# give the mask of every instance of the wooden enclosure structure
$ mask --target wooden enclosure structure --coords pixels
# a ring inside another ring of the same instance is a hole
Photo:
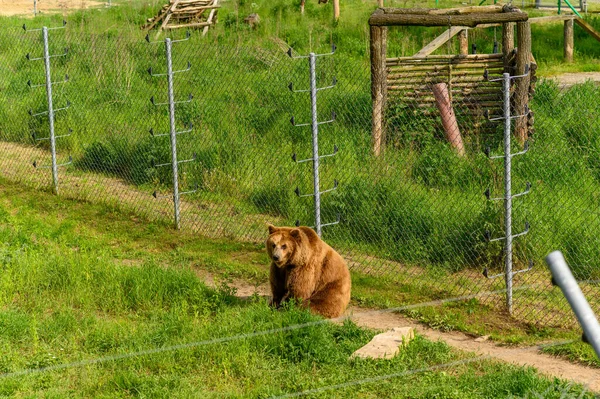
[[[485,110],[501,117],[502,107],[501,82],[491,83],[484,77],[484,71],[495,75],[507,72],[517,76],[525,74],[527,65],[531,65],[530,70],[534,75],[536,70],[531,53],[531,31],[527,14],[512,6],[488,6],[484,7],[467,7],[456,9],[413,9],[379,8],[369,18],[370,32],[371,81],[372,107],[372,142],[374,155],[380,154],[385,134],[387,104],[392,100],[410,103],[422,110],[422,114],[436,119],[442,113],[433,111],[436,104],[440,107],[439,84],[446,85],[451,104],[460,101],[465,106],[473,121],[485,122]],[[412,57],[387,58],[387,31],[390,26],[443,26],[449,29]],[[499,23],[503,26],[502,52],[498,54],[468,54],[468,40],[467,29]],[[530,76],[515,80],[511,99],[513,112],[523,113],[528,103],[533,81]],[[528,118],[516,118],[514,134],[522,144],[526,141],[533,123],[533,114]],[[458,35],[460,55],[430,55],[455,35]],[[456,134],[448,131],[445,122],[446,136],[460,155],[461,148],[451,141]],[[517,46],[515,48],[515,24]]]
[[[217,10],[221,7],[218,3],[219,0],[170,0],[168,4],[163,5],[163,6],[155,17],[148,19],[147,23],[143,28],[149,30],[157,27],[159,31],[182,28],[203,28],[203,36],[207,33],[209,27],[215,24],[217,20]]]

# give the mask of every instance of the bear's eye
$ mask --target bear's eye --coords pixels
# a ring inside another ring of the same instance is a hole
[[[276,244],[273,243],[272,246],[272,248],[276,248]]]
[[[285,250],[287,247],[285,244],[281,246],[282,247],[280,248]]]

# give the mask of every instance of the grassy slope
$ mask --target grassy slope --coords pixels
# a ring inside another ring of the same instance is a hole
[[[372,176],[379,173],[380,164],[373,164],[372,170],[357,169],[348,171],[348,166],[367,161],[359,149],[368,147],[368,119],[352,120],[341,115],[344,122],[334,135],[344,149],[359,148],[355,153],[347,150],[344,160],[329,174],[348,173],[344,189],[329,210],[331,214],[340,209],[364,216],[364,222],[330,238],[341,244],[358,237],[365,252],[394,247],[391,257],[417,262],[421,260],[452,269],[488,256],[480,246],[474,254],[474,237],[459,233],[487,223],[496,223],[497,213],[485,214],[480,195],[496,171],[484,160],[474,157],[464,162],[455,160],[443,144],[427,141],[422,152],[400,147],[397,153],[389,153],[385,161],[395,166],[394,171],[384,176],[373,187]],[[114,157],[116,153],[135,155],[140,148],[152,154],[157,150],[146,139],[147,107],[139,105],[151,92],[162,90],[145,77],[145,68],[153,62],[137,28],[145,16],[153,14],[155,5],[73,14],[71,36],[83,38],[75,54],[91,48],[93,57],[74,57],[64,64],[72,71],[74,90],[84,105],[106,107],[95,113],[74,111],[69,122],[87,129],[66,142],[75,155],[83,153],[82,169],[125,170],[124,178],[147,185],[147,171],[139,168],[140,158]],[[213,169],[215,175],[203,176],[203,183],[217,202],[235,196],[241,199],[247,212],[268,211],[292,218],[310,213],[283,187],[272,188],[271,183],[250,180],[251,176],[267,176],[272,173],[264,159],[243,158],[234,152],[247,137],[234,132],[250,132],[266,140],[254,142],[256,154],[265,153],[274,139],[284,147],[279,165],[288,165],[287,154],[302,146],[301,138],[287,136],[289,130],[279,128],[287,123],[287,103],[275,112],[268,112],[249,97],[247,107],[236,110],[219,105],[235,116],[222,122],[219,114],[203,115],[200,106],[193,109],[208,127],[202,137],[220,137],[216,142],[205,141],[198,150],[203,165]],[[517,167],[525,178],[539,183],[527,210],[540,226],[552,204],[543,203],[549,192],[570,193],[575,182],[581,187],[578,200],[570,207],[584,209],[594,203],[594,193],[597,189],[594,165],[572,160],[574,154],[595,155],[600,149],[592,134],[598,121],[579,117],[583,114],[593,115],[597,94],[592,87],[577,89],[564,97],[552,86],[542,86],[537,99],[538,144],[527,164]],[[364,22],[372,7],[367,3],[351,2],[344,5],[342,22],[334,28],[329,19],[329,7],[308,3],[305,19],[298,18],[294,6],[286,3],[256,3],[265,23],[257,32],[248,32],[237,17],[253,11],[252,4],[241,2],[239,15],[231,8],[222,9],[219,39],[212,42],[218,49],[247,35],[256,46],[268,45],[271,35],[281,37],[301,51],[306,50],[307,31],[317,47],[333,38],[340,48],[340,63],[350,70],[367,68],[364,64],[366,32]],[[156,248],[150,233],[126,245],[128,251],[120,255],[126,265],[130,258],[138,260],[145,248],[152,247],[160,262],[178,265],[194,260],[214,271],[228,270],[229,275],[242,275],[259,280],[264,278],[264,256],[258,246],[223,242],[208,244],[164,234]],[[564,336],[564,332],[515,325],[507,318],[473,301],[471,303],[445,306],[442,311],[426,309],[412,315],[442,328],[457,328],[477,334],[493,333],[494,338],[508,342],[528,342],[542,338]],[[536,232],[536,241],[530,242],[521,251],[530,250],[542,257],[546,248],[566,246],[576,259],[596,259],[595,218],[574,219],[568,214],[552,215],[552,225]],[[5,37],[3,52],[11,66],[18,65],[8,84],[12,94],[28,100],[23,104],[4,108],[0,135],[28,137],[27,132],[39,125],[23,125],[20,108],[36,104],[22,84],[33,69],[22,63],[22,48],[35,48],[33,42],[19,43]],[[382,307],[428,299],[416,285],[405,284],[400,291],[395,280],[356,275],[355,302],[366,305]],[[536,57],[539,63],[556,64],[562,51],[559,45],[548,45],[547,39],[560,37],[560,26],[552,26],[538,35],[534,32]],[[438,31],[396,31],[391,51],[398,55],[414,53]],[[355,102],[344,113],[368,114],[368,76],[365,84],[343,85],[338,95]],[[447,197],[464,195],[452,186],[468,187],[464,202],[475,210],[476,220],[467,223],[441,206]],[[231,78],[241,66],[249,66],[254,74],[241,76],[232,86],[242,86],[256,78],[254,89],[264,81],[255,60],[245,60],[242,65],[222,66],[224,75]],[[471,35],[481,52],[492,46],[492,29]],[[223,87],[214,87],[209,100],[226,103],[244,93],[220,91]],[[581,37],[576,46],[586,58],[597,57],[597,48]],[[389,206],[376,210],[365,192],[387,200]],[[430,165],[441,163],[452,165],[443,173],[437,173]],[[422,221],[410,231],[399,231],[394,226],[413,226],[414,218]],[[285,97],[277,87],[268,93],[277,101]],[[285,166],[281,176],[295,176],[294,166]],[[90,146],[96,142],[108,142],[108,154],[101,148]],[[119,54],[117,69],[105,67],[105,62],[115,63],[114,54]],[[253,181],[249,190],[242,184],[227,184],[234,181]],[[215,65],[209,58],[199,69],[204,70]],[[121,139],[124,132],[136,138],[130,142]],[[15,29],[23,22],[18,19],[9,19]],[[409,175],[416,181],[398,186]],[[581,223],[590,224],[581,238]],[[472,322],[473,308],[477,309],[478,321]],[[102,78],[119,84],[106,87]],[[588,277],[595,271],[582,270],[580,275]],[[122,245],[116,235],[110,245]],[[554,156],[558,152],[565,155],[558,162]],[[451,226],[441,231],[435,229],[437,225]],[[256,163],[266,165],[265,169],[256,169]],[[131,63],[129,56],[136,56],[137,63]],[[152,179],[168,178],[149,174]],[[106,138],[97,132],[109,132]],[[152,116],[157,121],[165,115]],[[449,259],[459,264],[447,265]],[[371,226],[382,226],[375,232]]]
[[[0,372],[7,373],[111,356],[258,331],[314,320],[313,315],[294,309],[274,313],[261,298],[242,303],[232,297],[226,287],[216,291],[205,287],[191,271],[196,267],[205,267],[202,254],[221,259],[221,266],[235,267],[229,257],[241,249],[235,245],[205,240],[139,220],[133,215],[124,215],[105,207],[65,200],[0,181],[0,265],[2,272],[0,279]],[[212,344],[64,369],[11,377],[0,374],[0,396],[89,397],[222,397],[257,398],[314,388],[435,365],[466,358],[441,343],[434,343],[418,338],[394,360],[347,362],[347,355],[369,340],[374,333],[347,323],[342,326],[324,325],[219,344]],[[341,388],[311,397],[392,397],[495,398],[521,396],[536,392],[548,392],[547,398],[562,397],[563,384],[536,376],[533,370],[482,361],[345,389]],[[193,241],[199,260],[185,260],[177,254],[179,248]],[[579,393],[578,388],[572,387],[565,391],[576,397]]]

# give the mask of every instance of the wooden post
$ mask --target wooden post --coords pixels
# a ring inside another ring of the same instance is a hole
[[[569,63],[573,63],[574,41],[574,23],[573,19],[569,19],[564,21],[564,54],[565,62]]]
[[[386,59],[385,55],[387,31],[386,27],[370,26],[370,47],[371,69],[371,74],[372,114],[372,142],[374,155],[379,156],[383,139],[384,131],[384,111],[386,78],[385,77]]]
[[[502,41],[502,51],[504,59],[504,73],[511,73],[509,62],[510,64],[510,55],[514,48],[514,37],[515,23],[504,23],[502,31],[503,32]]]
[[[379,8],[383,8],[384,6],[384,0],[378,0],[378,6]]]
[[[449,89],[447,83],[438,83],[431,86],[436,101],[436,105],[439,111],[446,138],[456,152],[460,156],[465,156],[465,150],[464,145],[455,114],[451,103]]]
[[[458,38],[460,51],[459,54],[462,55],[467,55],[469,54],[468,41],[468,29],[462,29],[458,34]]]
[[[529,63],[531,58],[531,29],[529,21],[517,22],[517,49],[516,66],[515,75],[523,75],[526,71],[526,67]],[[524,114],[529,101],[529,96],[530,76],[516,79],[515,83],[514,102],[514,115],[520,115]],[[521,145],[528,139],[527,117],[515,119],[515,136]]]
[[[333,4],[334,18],[335,21],[338,21],[340,16],[340,7],[339,0],[333,0]]]

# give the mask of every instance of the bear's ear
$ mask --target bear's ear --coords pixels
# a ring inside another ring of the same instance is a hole
[[[290,235],[295,239],[297,240],[300,239],[300,230],[296,228],[290,231]]]
[[[269,234],[273,234],[276,230],[277,232],[277,227],[276,227],[273,225],[269,223],[267,226],[268,228]]]

